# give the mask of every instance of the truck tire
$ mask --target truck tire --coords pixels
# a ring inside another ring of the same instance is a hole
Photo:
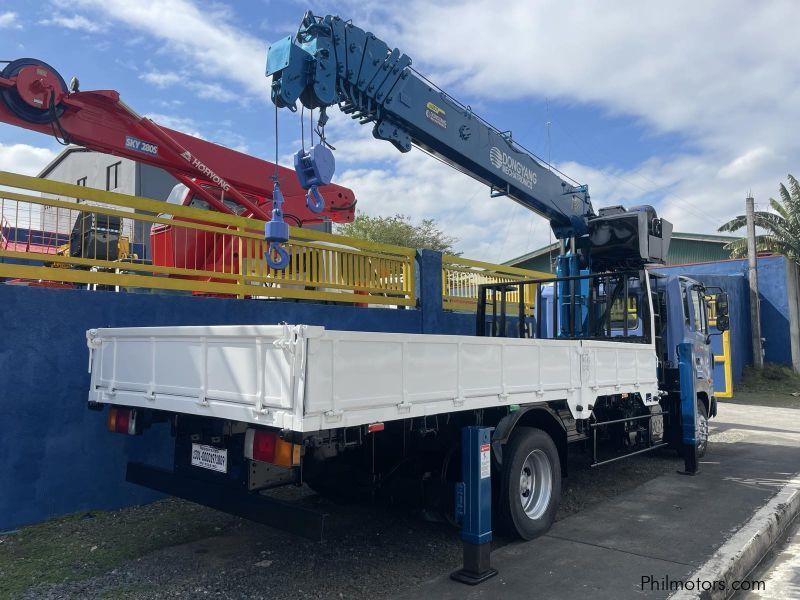
[[[498,522],[497,530],[503,535],[531,540],[547,532],[554,521],[560,500],[561,486],[561,469],[558,451],[551,437],[543,430],[527,427],[518,427],[504,449],[496,513]]]
[[[708,445],[708,413],[704,403],[699,399],[695,402],[697,403],[696,412],[696,440],[697,450],[696,454],[698,459],[703,457],[706,454]]]

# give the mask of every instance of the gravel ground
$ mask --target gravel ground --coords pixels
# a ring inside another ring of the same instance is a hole
[[[198,598],[381,598],[460,566],[461,547],[457,531],[444,523],[428,522],[416,511],[373,503],[335,504],[304,488],[284,488],[275,494],[324,511],[330,515],[324,542],[310,542],[263,526],[180,500],[167,499],[145,506],[104,513],[75,515],[22,529],[15,534],[0,536],[0,598]],[[565,481],[559,519],[627,490],[683,464],[674,454],[657,452],[590,470],[583,455],[570,457],[570,478]],[[508,542],[499,538],[497,546]]]

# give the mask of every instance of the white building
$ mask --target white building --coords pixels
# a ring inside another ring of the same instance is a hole
[[[40,178],[159,200],[165,200],[178,181],[160,168],[111,155],[92,151],[85,148],[70,146],[64,150],[37,175]],[[41,212],[39,229],[43,231],[69,234],[78,215],[78,211],[72,211],[45,206]],[[124,220],[123,225],[123,234],[128,236],[131,242],[149,245],[149,228],[145,222],[129,220]],[[71,198],[59,198],[66,201],[75,201]],[[120,207],[114,207],[120,210],[133,210]]]

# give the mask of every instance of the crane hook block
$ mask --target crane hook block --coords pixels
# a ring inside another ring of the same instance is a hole
[[[281,245],[289,240],[289,227],[283,218],[282,207],[284,200],[278,181],[276,179],[273,189],[273,202],[272,217],[270,221],[265,223],[265,240],[269,243],[269,247],[265,255],[265,259],[271,269],[281,270],[285,269],[289,262],[289,255],[286,249]]]
[[[294,156],[295,169],[301,186],[308,191],[306,198],[308,208],[315,213],[320,213],[324,207],[324,200],[317,187],[329,184],[335,171],[335,161],[333,153],[323,142],[314,146],[307,152],[301,149]]]

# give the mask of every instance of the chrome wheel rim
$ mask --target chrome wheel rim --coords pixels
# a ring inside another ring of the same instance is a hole
[[[546,454],[542,450],[536,449],[531,451],[523,462],[520,474],[519,497],[522,508],[529,519],[539,519],[546,511],[552,495],[552,467]]]
[[[698,410],[697,415],[696,424],[697,446],[699,452],[702,453],[705,449],[708,439],[708,422],[705,416]]]

